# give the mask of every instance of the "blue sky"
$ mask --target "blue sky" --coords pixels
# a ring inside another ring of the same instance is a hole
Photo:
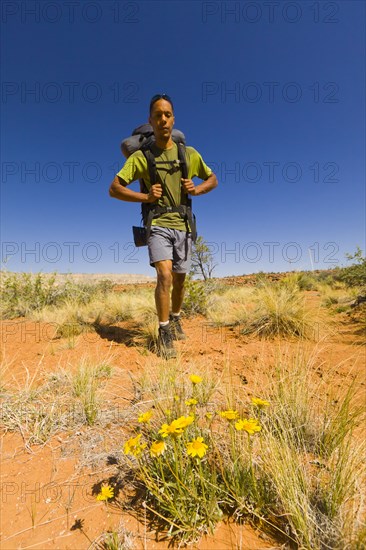
[[[3,1],[2,6],[2,141],[2,261],[10,271],[155,274],[148,262],[146,249],[133,248],[131,226],[140,224],[139,205],[110,199],[108,186],[124,160],[119,149],[120,141],[148,118],[148,104],[152,94],[166,92],[174,99],[176,127],[185,133],[188,144],[194,146],[218,175],[219,188],[193,200],[199,232],[213,250],[217,276],[294,269],[326,268],[345,264],[345,253],[355,251],[357,244],[365,251],[365,3],[361,1],[242,1],[79,1]]]

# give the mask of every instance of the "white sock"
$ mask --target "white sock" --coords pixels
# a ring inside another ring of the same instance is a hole
[[[180,317],[180,314],[181,312],[177,313],[172,313],[172,316],[175,317]]]
[[[159,322],[159,326],[162,327],[167,326],[169,324],[169,320],[164,322]]]

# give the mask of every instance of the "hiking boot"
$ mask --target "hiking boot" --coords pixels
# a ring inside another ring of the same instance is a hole
[[[180,315],[179,317],[171,315],[170,316],[170,323],[173,340],[185,340],[186,336],[181,325],[180,320]]]
[[[157,347],[157,354],[161,357],[166,358],[164,359],[169,359],[177,357],[177,353],[174,347],[172,334],[170,324],[159,327],[159,331]]]

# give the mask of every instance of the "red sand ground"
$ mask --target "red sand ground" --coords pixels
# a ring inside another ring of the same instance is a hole
[[[122,523],[132,534],[133,548],[158,549],[168,548],[168,542],[156,542],[155,533],[151,532],[139,521],[112,503],[97,502],[92,494],[93,485],[106,479],[115,472],[115,466],[99,462],[95,466],[82,460],[78,440],[87,428],[83,428],[80,432],[59,433],[43,446],[34,446],[26,449],[21,433],[3,433],[1,441],[2,462],[1,475],[2,500],[1,529],[1,549],[87,549],[97,537],[108,530],[115,529]],[[10,382],[16,387],[24,385],[27,375],[33,377],[36,385],[45,380],[46,374],[68,365],[76,365],[83,356],[102,358],[111,353],[116,369],[105,390],[110,403],[123,409],[133,395],[129,373],[137,377],[156,360],[151,353],[141,353],[141,348],[128,346],[128,340],[134,325],[128,322],[115,324],[122,330],[116,342],[92,333],[78,336],[75,347],[68,350],[65,339],[51,340],[46,325],[24,320],[2,321],[2,345],[5,359],[12,362],[4,377],[4,385]],[[261,372],[270,372],[277,354],[297,350],[298,342],[270,341],[242,337],[237,329],[211,327],[203,317],[183,320],[188,339],[177,344],[181,352],[181,365],[189,372],[208,367],[221,374],[230,363],[232,379],[245,388],[248,396],[255,394],[261,383]],[[317,350],[315,375],[321,378],[328,369],[336,365],[334,384],[341,386],[349,372],[363,375],[359,390],[365,395],[365,350],[358,326],[345,314],[329,317],[331,330],[323,334],[321,343],[308,342],[300,345]],[[256,531],[252,527],[221,524],[213,536],[202,538],[193,548],[212,550],[280,548],[281,544]],[[99,436],[98,445],[108,452],[119,439],[118,427],[112,442],[109,437],[103,442],[103,428],[98,431],[94,425],[93,432]],[[307,299],[311,306],[318,308],[320,299],[316,292],[307,292]],[[125,439],[121,425],[120,448]]]

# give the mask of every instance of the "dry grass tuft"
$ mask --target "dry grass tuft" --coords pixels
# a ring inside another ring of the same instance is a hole
[[[314,320],[313,316],[305,306],[304,297],[295,285],[286,285],[288,284],[276,285],[263,283],[256,289],[255,296],[255,309],[247,319],[246,325],[242,330],[243,334],[254,334],[260,337],[269,338],[278,336],[287,337],[314,338]]]
[[[22,436],[26,447],[47,443],[52,436],[59,432],[66,431],[84,424],[93,425],[101,415],[100,391],[104,381],[111,376],[111,368],[110,359],[108,355],[105,360],[96,363],[85,357],[81,360],[75,372],[71,369],[61,369],[48,375],[45,383],[39,384],[37,380],[42,361],[31,376],[25,365],[26,377],[21,386],[14,384],[12,388],[8,387],[3,399],[2,412],[2,422],[6,431],[18,431]]]

